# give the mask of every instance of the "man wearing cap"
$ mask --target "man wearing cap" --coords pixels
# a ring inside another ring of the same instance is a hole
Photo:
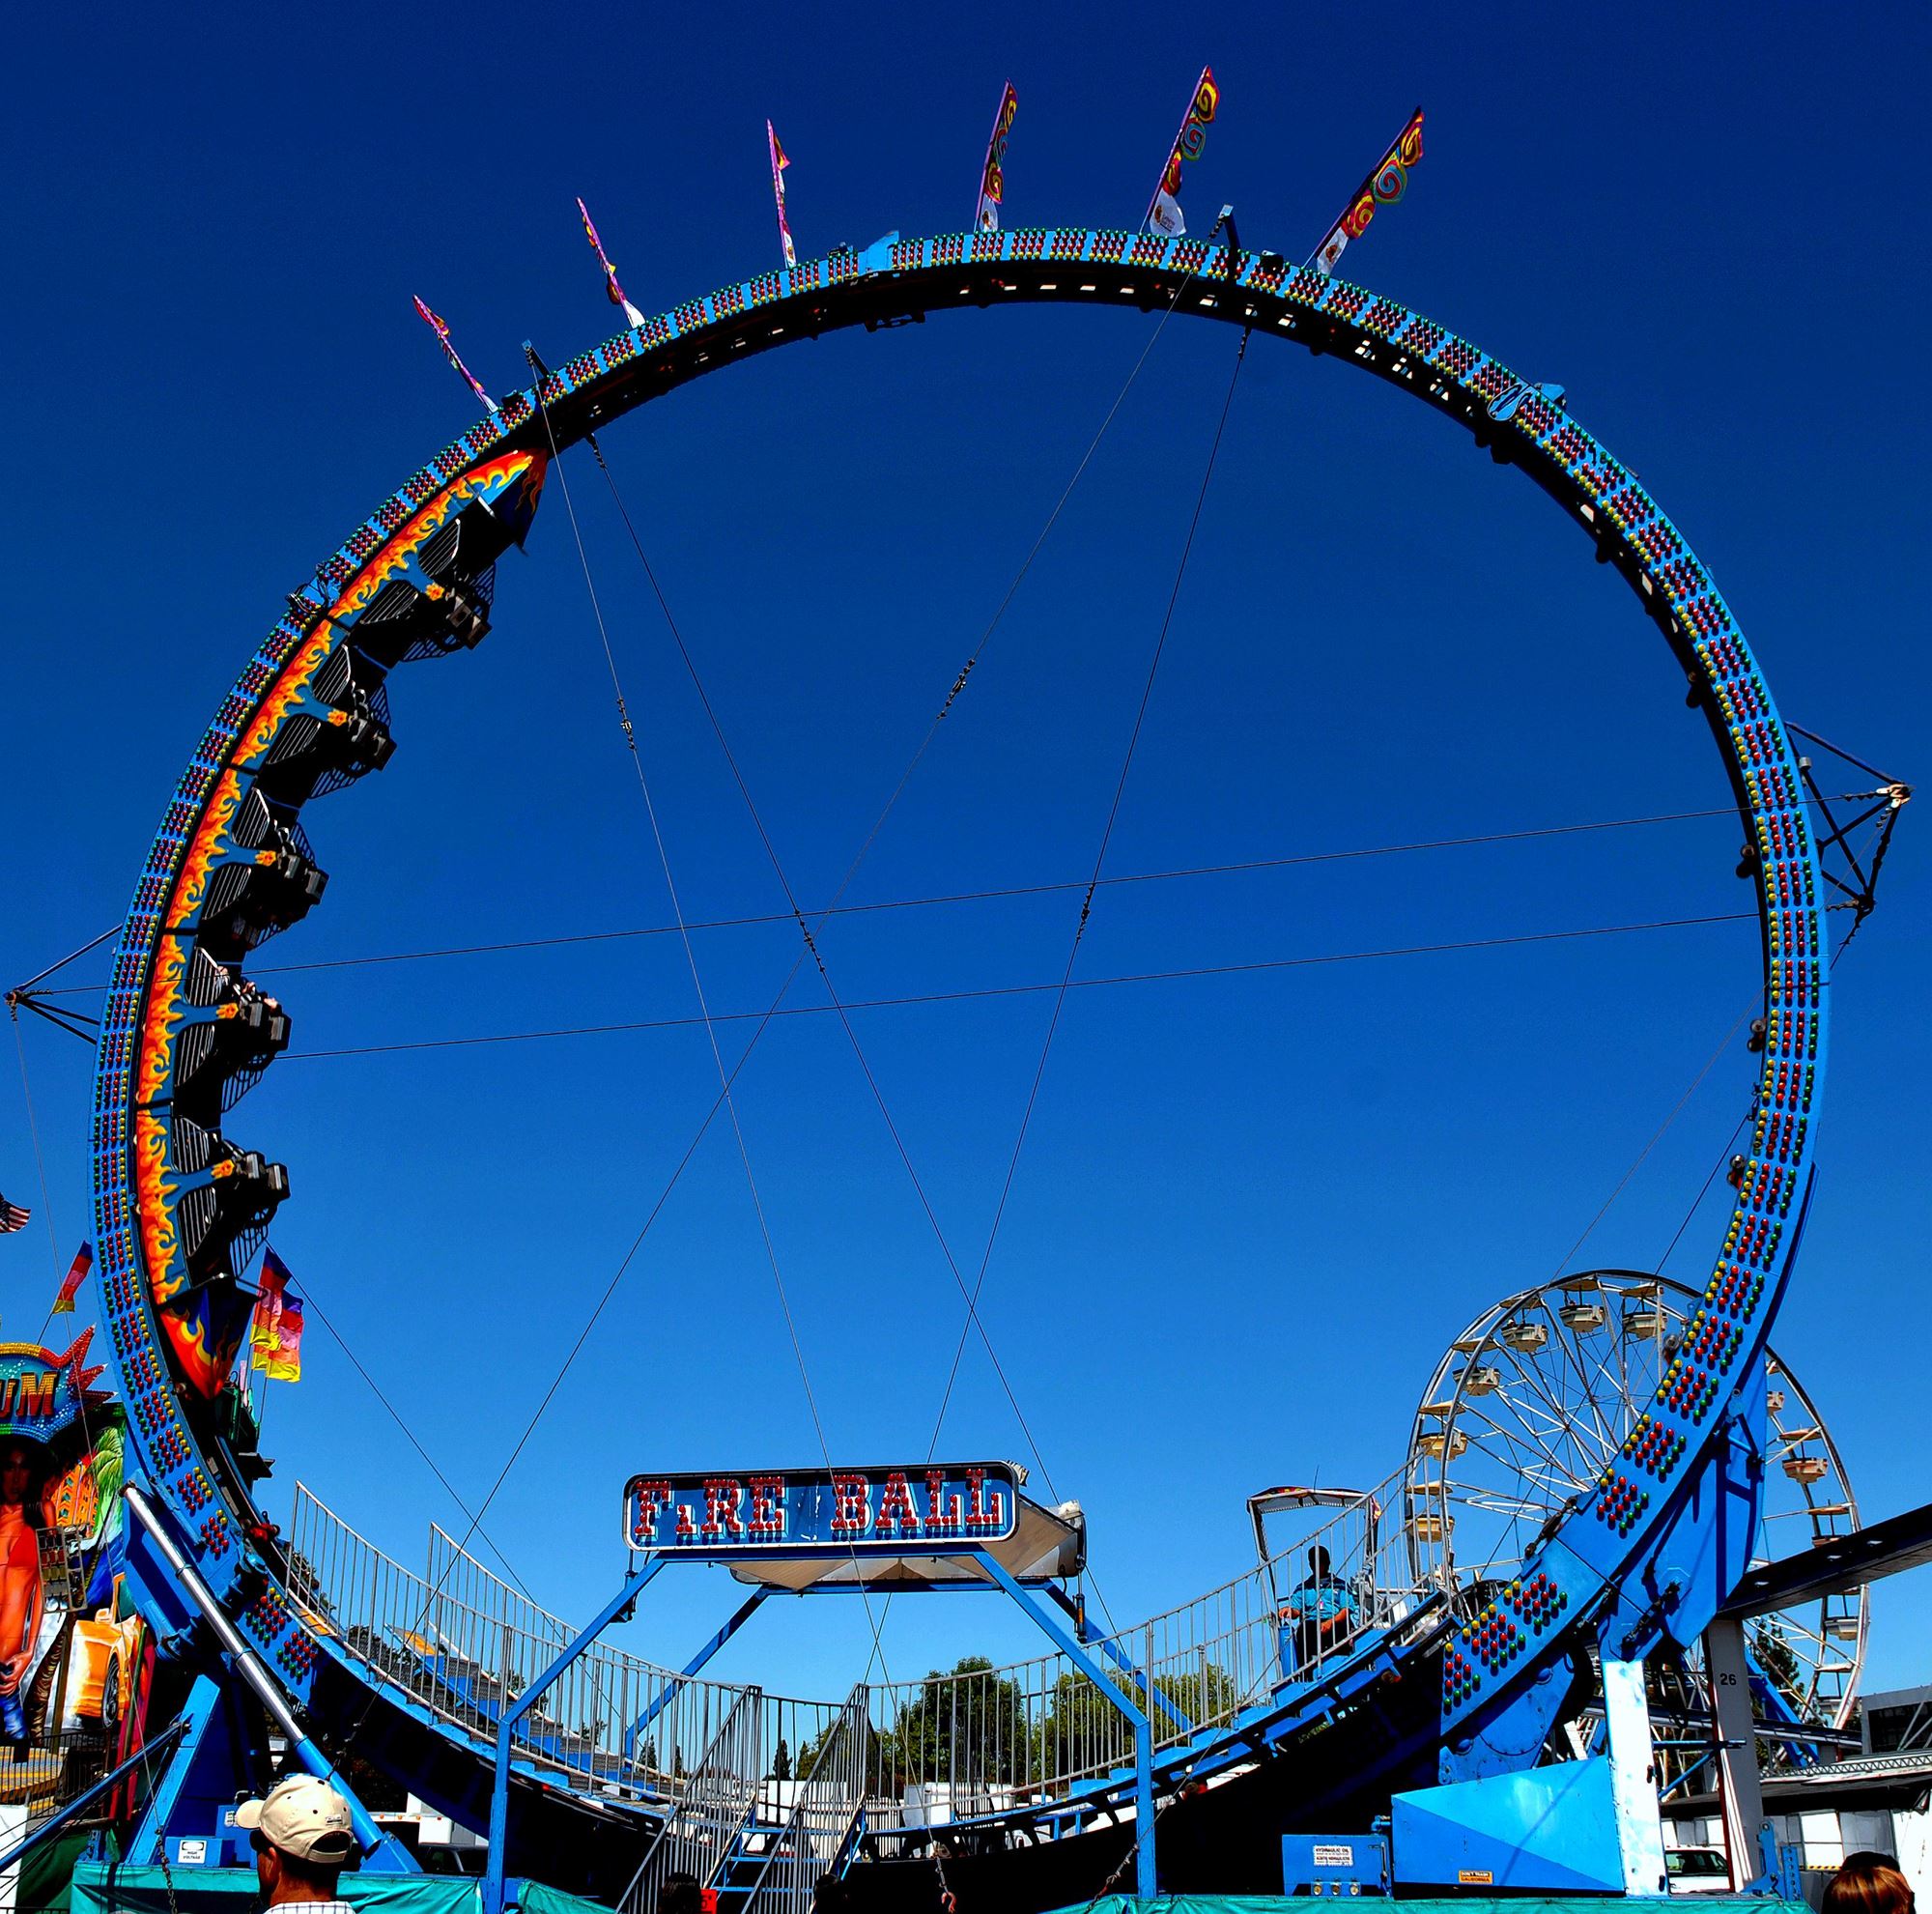
[[[301,1902],[307,1914],[349,1914],[350,1904],[337,1896],[338,1873],[360,1853],[349,1804],[339,1792],[314,1776],[299,1774],[283,1779],[265,1798],[247,1801],[236,1811],[235,1825],[249,1831],[266,1906]]]

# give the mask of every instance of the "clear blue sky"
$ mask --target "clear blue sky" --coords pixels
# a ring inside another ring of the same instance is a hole
[[[1787,714],[1907,777],[1932,773],[1921,605],[1925,186],[1913,140],[1931,43],[1922,8],[1758,9],[1483,10],[1435,20],[1308,9],[736,10],[728,20],[483,7],[20,17],[5,145],[14,449],[6,466],[5,977],[23,976],[117,919],[181,762],[288,589],[473,410],[409,307],[420,292],[494,388],[519,384],[524,337],[556,359],[610,329],[571,197],[586,196],[634,300],[653,311],[776,263],[761,122],[783,137],[800,251],[962,225],[1002,81],[1021,96],[1008,165],[1009,223],[1133,224],[1204,58],[1223,105],[1185,198],[1197,227],[1231,198],[1246,243],[1303,254],[1418,100],[1428,157],[1348,266],[1544,380],[1650,484],[1727,589]],[[985,1317],[1058,1487],[1089,1506],[1099,1584],[1122,1618],[1167,1605],[1244,1565],[1243,1495],[1281,1478],[1368,1482],[1397,1463],[1413,1403],[1446,1339],[1497,1294],[1549,1276],[1753,994],[1755,932],[1730,926],[1079,993],[1068,1004],[985,1290]],[[1266,340],[1250,355],[1109,859],[1121,872],[1722,806],[1719,762],[1654,631],[1550,504],[1418,406]],[[828,896],[1149,334],[1140,314],[1029,311],[803,345],[676,394],[608,435],[612,462],[798,891]],[[701,1032],[282,1063],[232,1122],[293,1169],[276,1245],[468,1496],[486,1487],[715,1093]],[[332,884],[323,910],[264,956],[273,963],[664,923],[667,905],[554,482],[526,556],[501,567],[497,628],[474,657],[399,677],[392,767],[306,819]],[[854,889],[865,900],[1075,877],[1090,869],[1236,344],[1227,330],[1173,325]],[[546,1600],[582,1613],[614,1575],[618,1488],[634,1469],[813,1460],[816,1446],[734,1150],[721,1128],[697,1155],[487,1526]],[[1922,1501],[1928,1081],[1926,820],[1907,814],[1876,917],[1841,976],[1816,1220],[1778,1340],[1824,1407],[1872,1512]],[[772,1030],[742,1084],[743,1124],[833,1447],[847,1458],[923,1453],[960,1305],[837,1024],[803,1016]],[[1591,837],[1106,892],[1080,959],[1088,976],[1743,910],[1724,817]],[[672,940],[284,977],[301,1050],[689,1014],[693,995]],[[861,1013],[859,1033],[961,1264],[977,1268],[1048,1009],[1027,998]],[[687,911],[702,918],[772,910],[781,900],[592,470],[570,470]],[[304,1383],[270,1405],[277,1504],[298,1474],[407,1561],[454,1511],[318,1326]],[[1055,978],[1076,900],[1053,897],[839,922],[824,945],[849,998]],[[1748,1059],[1732,1046],[1588,1239],[1581,1261],[1645,1265],[1662,1254],[1747,1097]],[[63,1252],[84,1232],[88,1057],[43,1026],[24,1032]],[[794,1609],[763,1619],[736,1662],[780,1689],[843,1691],[858,1617]],[[781,928],[696,940],[713,1007],[760,1008],[793,956]],[[1010,1636],[989,1612],[900,1604],[887,1646],[895,1675]],[[1928,1585],[1881,1592],[1872,1681],[1925,1680]],[[653,1590],[637,1644],[678,1660],[728,1597],[700,1573]],[[1003,1397],[975,1351],[948,1419],[947,1448],[1026,1455]],[[37,1225],[0,1244],[5,1330],[38,1328],[55,1263]],[[0,1189],[41,1208],[13,1065],[0,1095]],[[1671,1270],[1700,1281],[1717,1213],[1688,1231]]]

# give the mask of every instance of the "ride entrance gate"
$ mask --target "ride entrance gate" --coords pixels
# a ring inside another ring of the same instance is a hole
[[[499,1717],[482,1914],[500,1914],[505,1904],[510,1774],[516,1727],[615,1620],[628,1619],[642,1589],[673,1559],[725,1566],[753,1592],[683,1668],[683,1678],[695,1677],[772,1592],[854,1593],[1003,1591],[1125,1719],[1132,1732],[1136,1893],[1151,1898],[1156,1891],[1152,1728],[1146,1708],[1086,1649],[1083,1611],[1060,1585],[1085,1567],[1085,1526],[1071,1505],[1052,1511],[1021,1495],[1023,1472],[1011,1464],[927,1464],[633,1477],[625,1489],[622,1528],[634,1564],[618,1591]],[[623,1910],[647,1910],[669,1874],[686,1871],[740,1907],[802,1904],[819,1874],[841,1868],[863,1825],[868,1708],[862,1682],[794,1785],[794,1796],[760,1816],[762,1788],[733,1757],[742,1741],[756,1754],[761,1739],[738,1718],[759,1692],[751,1688],[725,1720],[621,1900]],[[625,1727],[627,1761],[666,1702],[667,1689]],[[1148,1696],[1147,1683],[1109,1643],[1122,1678]],[[1038,1607],[1029,1589],[1048,1591],[1074,1626]]]

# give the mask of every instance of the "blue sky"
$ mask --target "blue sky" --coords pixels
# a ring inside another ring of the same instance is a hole
[[[1575,414],[1636,468],[1724,586],[1786,714],[1908,779],[1928,767],[1918,567],[1925,188],[1908,155],[1929,39],[1920,10],[1695,9],[1479,10],[1431,27],[1310,9],[737,10],[727,24],[478,8],[16,21],[8,310],[18,436],[3,480],[10,605],[0,971],[23,977],[116,920],[181,762],[288,589],[473,409],[409,308],[420,292],[493,388],[519,384],[523,338],[555,360],[610,328],[571,198],[585,195],[635,301],[653,311],[776,263],[761,122],[779,125],[800,250],[962,225],[1002,81],[1020,91],[1008,165],[1009,223],[1133,224],[1204,59],[1224,97],[1185,202],[1197,227],[1232,199],[1245,243],[1304,254],[1418,100],[1428,157],[1348,266],[1570,395]],[[1736,922],[1669,932],[1082,991],[1068,1002],[987,1279],[983,1313],[1056,1486],[1089,1507],[1098,1583],[1122,1620],[1233,1576],[1248,1558],[1241,1498],[1281,1478],[1367,1483],[1394,1466],[1435,1355],[1493,1297],[1550,1275],[1753,995],[1755,932]],[[1121,873],[1721,807],[1719,766],[1654,632],[1548,501],[1399,395],[1266,340],[1249,354],[1107,864]],[[1151,330],[1140,314],[1027,311],[802,345],[673,395],[608,435],[611,463],[798,894],[828,899]],[[701,1029],[282,1063],[234,1116],[233,1133],[292,1166],[276,1246],[467,1497],[486,1489],[716,1093]],[[554,483],[526,556],[501,567],[496,631],[472,658],[398,676],[392,766],[307,816],[331,890],[264,965],[664,924],[666,898]],[[864,901],[1084,877],[1092,863],[1234,356],[1232,333],[1171,326],[851,893]],[[734,1147],[713,1129],[485,1524],[542,1599],[579,1613],[613,1579],[619,1486],[633,1470],[813,1460],[817,1447]],[[1906,815],[1875,918],[1841,974],[1818,1208],[1777,1340],[1823,1407],[1872,1513],[1925,1500],[1925,1466],[1901,1431],[1924,1386],[1927,888],[1921,820]],[[805,1014],[770,1031],[741,1086],[744,1130],[831,1443],[842,1456],[923,1455],[961,1312],[952,1281],[836,1020]],[[1569,839],[1108,890],[1082,947],[1086,977],[1741,911],[1734,821],[1719,817]],[[302,1051],[690,1014],[681,952],[666,937],[282,977]],[[858,1034],[961,1266],[977,1270],[1049,1008],[1026,997],[859,1013]],[[592,468],[572,463],[574,493],[688,915],[772,912],[781,897]],[[320,1327],[304,1383],[271,1403],[267,1448],[406,1562],[458,1515]],[[1065,963],[1077,896],[839,919],[824,943],[848,999],[1051,980]],[[1746,1101],[1749,1060],[1730,1047],[1578,1252],[1582,1263],[1647,1265],[1662,1253]],[[88,1057],[42,1025],[23,1032],[62,1250],[84,1233]],[[863,1624],[787,1604],[736,1657],[777,1688],[843,1692]],[[790,932],[754,926],[694,939],[713,1009],[762,1009],[793,959]],[[1017,1640],[1000,1615],[900,1603],[886,1645],[894,1673]],[[974,1350],[948,1414],[947,1448],[1026,1455],[1003,1392]],[[728,1596],[701,1573],[652,1589],[636,1645],[679,1660]],[[1880,1592],[1872,1684],[1926,1679],[1922,1582]],[[30,1333],[57,1272],[40,1221],[0,1245],[0,1323]],[[0,1189],[40,1209],[17,1074],[0,1092]],[[1717,1212],[1686,1231],[1671,1271],[1700,1281]]]

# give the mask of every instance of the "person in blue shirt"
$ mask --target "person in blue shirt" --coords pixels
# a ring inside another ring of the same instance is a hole
[[[1309,1670],[1330,1650],[1348,1640],[1355,1630],[1355,1602],[1349,1583],[1333,1573],[1328,1549],[1318,1545],[1309,1549],[1308,1559],[1312,1573],[1292,1591],[1289,1607],[1297,1667]]]

